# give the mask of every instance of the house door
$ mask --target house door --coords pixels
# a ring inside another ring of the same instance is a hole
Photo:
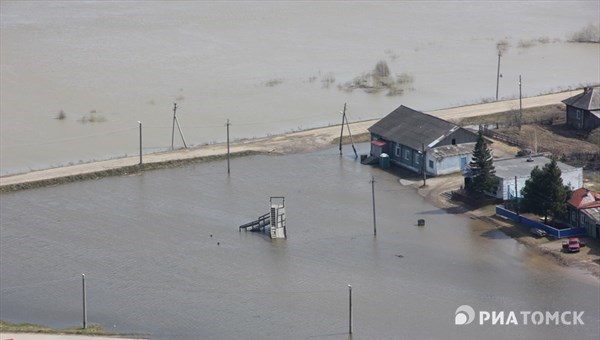
[[[461,157],[460,160],[460,168],[461,170],[465,170],[467,162],[467,158],[465,157]]]

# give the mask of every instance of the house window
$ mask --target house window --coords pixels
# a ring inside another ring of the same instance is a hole
[[[433,169],[434,165],[434,162],[431,160],[429,160],[429,168]]]
[[[420,154],[416,157],[415,158],[415,165],[419,165],[420,163],[420,159],[422,156],[422,154]]]
[[[580,226],[584,226],[585,224],[585,216],[584,214],[580,214]]]
[[[581,120],[582,115],[582,111],[578,109],[576,111],[576,118],[577,120]]]
[[[406,160],[410,160],[411,152],[411,151],[407,149],[406,151],[405,149],[404,157]]]
[[[453,138],[452,141],[452,145],[456,145],[456,139]]]
[[[395,151],[395,155],[396,157],[400,157],[401,155],[401,147],[400,145],[396,145]]]

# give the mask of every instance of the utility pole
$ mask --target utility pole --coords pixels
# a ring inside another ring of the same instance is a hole
[[[350,139],[353,150],[355,155],[355,159],[358,158],[358,155],[355,147],[353,141],[353,139],[349,124],[349,121],[344,112],[344,115],[348,132]],[[344,111],[345,113],[345,110]]]
[[[174,132],[176,120],[176,117],[177,103],[174,103],[173,114],[172,134],[172,141],[171,148],[173,151],[174,147]]]
[[[421,166],[423,178],[423,187],[427,186],[426,185],[426,169],[425,165],[426,157],[424,143],[422,143],[421,157],[422,159]]]
[[[521,75],[519,75],[519,113],[519,117],[518,122],[519,130],[521,130],[522,120],[522,88]]]
[[[229,126],[231,125],[229,119],[227,119],[227,125],[226,123],[227,129],[227,173],[230,174],[230,150],[229,131]]]
[[[138,121],[139,127],[139,165],[142,165],[142,125],[141,121]]]
[[[349,289],[349,334],[352,334],[352,287],[349,283],[348,287]]]
[[[344,107],[342,114],[341,132],[340,135],[339,148],[340,156],[342,156],[342,141],[344,128],[344,124],[346,116],[345,115],[346,108],[346,104],[345,102]]]
[[[517,176],[515,176],[515,210],[518,217],[519,215],[519,208],[518,195],[517,180]]]
[[[176,117],[177,104],[175,103],[174,102],[173,114],[173,118],[172,137],[172,144],[171,148],[173,151],[174,147],[174,130],[176,124],[183,142],[185,148],[187,149],[187,145],[185,139],[178,121]]]
[[[85,274],[82,274],[82,283],[83,303],[83,329],[86,329],[87,327],[87,309],[86,302],[87,298],[86,295],[86,291]]]
[[[375,203],[375,199],[374,182],[375,184],[374,176],[372,176],[372,178],[370,182],[372,187],[372,196],[373,214],[373,226],[374,236],[378,235],[377,234],[376,223],[376,216]]]
[[[498,101],[499,93],[499,78],[501,77],[500,72],[500,65],[501,55],[501,51],[502,50],[498,49],[498,59],[497,74],[497,78],[496,95],[496,101]]]

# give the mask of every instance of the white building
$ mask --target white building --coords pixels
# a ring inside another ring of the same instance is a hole
[[[541,169],[552,160],[543,156],[533,156],[529,158],[525,157],[497,160],[494,161],[496,176],[499,180],[498,188],[493,194],[498,198],[505,200],[515,199],[515,186],[516,188],[516,197],[521,197],[520,192],[529,178],[532,170],[537,166]],[[568,186],[573,190],[583,186],[583,169],[574,167],[557,161],[557,165],[561,172],[561,177],[564,185]]]

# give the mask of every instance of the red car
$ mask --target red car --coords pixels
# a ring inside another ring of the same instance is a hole
[[[568,249],[566,249],[570,252],[579,252],[581,247],[580,241],[579,238],[569,238],[568,245]]]

